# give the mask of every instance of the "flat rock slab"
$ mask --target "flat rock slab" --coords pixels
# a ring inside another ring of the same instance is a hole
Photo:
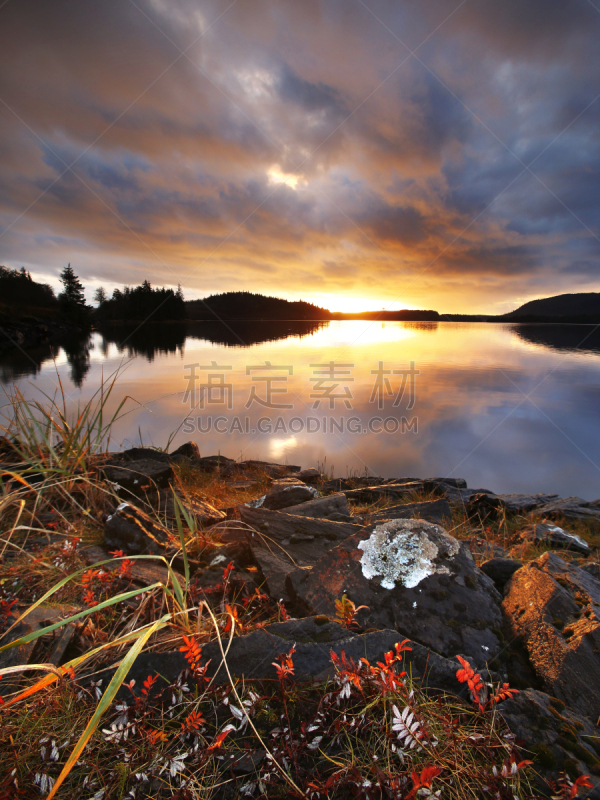
[[[323,617],[308,617],[271,625],[242,637],[234,637],[227,655],[227,665],[233,678],[249,680],[277,680],[277,673],[272,663],[294,645],[297,651],[293,654],[294,676],[297,681],[320,680],[330,679],[336,673],[330,657],[332,650],[339,657],[343,649],[346,656],[357,662],[364,657],[374,666],[398,643],[407,638],[397,631],[387,630],[355,633]],[[423,680],[423,685],[460,693],[465,689],[455,677],[460,665],[456,660],[445,659],[418,644],[409,643],[413,649],[405,653],[400,671],[405,670],[415,678]],[[127,677],[127,682],[134,678],[138,689],[149,675],[160,674],[164,680],[163,685],[173,682],[188,665],[181,652],[164,653],[143,653],[138,656]],[[227,673],[221,664],[222,656],[218,642],[211,642],[202,646],[202,663],[210,662],[207,673],[217,684],[228,683]],[[115,670],[105,670],[97,676],[107,683]],[[227,649],[228,639],[223,639],[223,649]]]
[[[121,550],[128,554],[164,554],[166,549],[175,544],[174,540],[170,532],[142,510],[127,502],[120,504],[115,512],[106,519],[104,530],[104,541],[107,551]]]
[[[446,657],[464,654],[471,655],[479,668],[499,653],[500,640],[493,630],[501,625],[500,596],[491,579],[477,568],[467,547],[452,537],[441,527],[422,521],[395,520],[356,533],[324,555],[295,587],[299,598],[315,613],[335,616],[335,600],[346,594],[355,604],[369,606],[358,613],[358,622],[365,627],[388,628],[404,632],[406,636]]]
[[[600,730],[585,717],[571,711],[544,692],[529,688],[500,704],[498,709],[510,731],[525,743],[525,748],[531,753],[526,757],[534,759],[534,767],[542,776],[555,778],[557,772],[565,770],[565,760],[575,760],[578,764],[580,774],[590,774],[590,764],[598,760],[598,753],[590,743],[600,741]],[[586,798],[600,800],[600,778],[592,773],[591,778],[594,788],[584,790]],[[581,760],[582,751],[588,754],[586,760]]]
[[[587,542],[577,535],[570,533],[555,525],[542,523],[530,526],[522,530],[518,534],[522,541],[528,541],[538,544],[548,544],[550,547],[570,550],[574,552],[581,553],[586,556],[590,554],[591,550]]]
[[[384,479],[380,477],[362,477],[358,478],[336,478],[326,481],[321,484],[321,488],[323,492],[339,492],[349,490],[360,487],[369,486],[377,486],[385,483]],[[418,479],[410,478],[405,479],[400,479],[394,482],[400,482],[405,481],[412,482]]]
[[[553,553],[546,553],[515,572],[508,586],[503,605],[514,633],[520,637],[526,648],[531,664],[550,692],[563,701],[571,710],[597,719],[600,714],[600,583],[587,572],[565,561]]]
[[[347,490],[343,490],[348,500],[354,503],[374,503],[380,501],[385,501],[399,499],[416,494],[420,494],[426,491],[424,485],[424,481],[414,481],[410,482],[397,482],[378,485],[361,487]]]
[[[448,486],[459,489],[467,489],[467,484],[466,479],[449,477],[443,478],[437,478],[433,478],[425,479],[425,483],[428,484],[430,483],[439,485],[442,489]]]
[[[600,524],[600,508],[594,503],[589,503],[576,496],[566,498],[559,498],[543,505],[535,511],[536,517],[545,517],[551,519],[559,519],[564,518],[569,520],[598,521]]]
[[[229,464],[225,471],[231,474],[240,473],[246,474],[259,473],[266,474],[274,479],[288,476],[299,472],[302,467],[294,465],[287,465],[261,461],[255,460],[248,460],[241,462],[234,462]]]
[[[443,527],[452,523],[452,511],[449,503],[445,498],[421,503],[410,503],[394,506],[369,514],[363,514],[358,518],[365,525],[374,525],[387,520],[396,519],[422,519]]]
[[[122,489],[135,495],[140,496],[157,488],[167,489],[174,479],[174,472],[170,463],[148,458],[125,462],[118,465],[105,465],[101,471],[106,480],[117,485]]]
[[[292,507],[286,512],[292,515],[327,519],[333,514],[341,514],[346,516],[350,516],[350,510],[344,493],[337,493],[321,497],[316,498]]]
[[[557,498],[557,495],[537,494],[533,495],[519,494],[503,494],[499,495],[488,492],[479,492],[471,494],[466,505],[467,513],[471,516],[479,515],[483,518],[489,517],[494,518],[501,512],[512,514],[526,514],[538,509]]]

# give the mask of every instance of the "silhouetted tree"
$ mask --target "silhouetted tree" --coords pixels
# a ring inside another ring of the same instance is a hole
[[[105,289],[101,286],[96,289],[94,293],[94,301],[100,306],[105,302],[106,302],[108,298]]]
[[[75,274],[69,263],[67,267],[60,273],[60,279],[64,288],[63,292],[59,296],[59,302],[62,314],[68,321],[77,324],[84,324],[88,319],[88,312],[85,301],[84,289],[79,279]]]
[[[125,286],[122,291],[118,290],[114,291],[111,299],[103,303],[96,312],[100,321],[125,321],[144,320],[155,322],[168,320],[173,321],[183,320],[185,313],[185,305],[182,294],[176,293],[171,289],[162,288],[158,289],[153,288],[147,279],[140,286],[134,287]]]

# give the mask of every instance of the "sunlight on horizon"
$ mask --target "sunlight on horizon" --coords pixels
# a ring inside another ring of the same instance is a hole
[[[308,298],[304,298],[306,301],[327,309],[333,312],[352,313],[358,313],[380,311],[382,310],[388,312],[402,310],[413,310],[416,306],[399,301],[390,301],[379,298],[357,297],[349,295],[335,294],[316,294]]]

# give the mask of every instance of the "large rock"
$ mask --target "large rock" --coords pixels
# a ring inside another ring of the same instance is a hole
[[[269,593],[275,600],[297,601],[295,586],[297,582],[304,574],[303,569],[312,566],[339,542],[360,531],[365,530],[362,526],[309,517],[297,516],[287,513],[260,508],[254,509],[243,505],[239,507],[241,521],[255,529],[244,534],[251,545],[256,559],[266,580]]]
[[[515,572],[508,587],[503,606],[515,634],[519,636],[525,645],[531,664],[548,689],[574,711],[597,719],[600,714],[600,582],[586,572],[568,563],[553,553],[546,553]]]
[[[171,460],[188,459],[195,461],[199,461],[201,457],[198,445],[194,441],[189,441],[183,444],[170,454]]]
[[[306,468],[294,473],[294,477],[306,483],[310,484],[319,483],[322,479],[322,473],[316,468]]]
[[[332,514],[342,514],[346,516],[350,516],[350,512],[345,494],[341,493],[338,493],[310,500],[289,508],[287,513],[295,516],[299,516],[328,519]]]
[[[164,554],[166,549],[170,546],[178,546],[170,532],[140,509],[125,501],[119,505],[115,512],[106,519],[104,530],[104,538],[105,546],[108,551],[121,550],[128,554]]]
[[[296,650],[292,657],[294,666],[294,679],[300,681],[329,679],[336,673],[331,659],[331,651],[340,656],[342,649],[347,656],[356,662],[365,657],[373,667],[384,658],[384,654],[406,638],[401,632],[389,630],[355,633],[324,617],[308,617],[270,625],[244,636],[233,638],[227,657],[227,664],[232,677],[248,680],[275,680],[277,676],[273,662],[295,644]],[[460,665],[456,660],[446,659],[411,641],[412,650],[405,653],[401,668],[410,672],[425,685],[457,693],[465,692],[455,677]],[[128,683],[134,677],[138,691],[148,675],[158,673],[169,682],[174,682],[181,671],[188,667],[182,652],[165,653],[141,653],[127,676]],[[207,673],[217,684],[228,682],[227,673],[221,665],[222,657],[218,641],[202,645],[202,663],[210,662]],[[113,671],[105,670],[101,675],[106,684],[109,680]],[[228,643],[227,638],[223,643],[225,649]]]
[[[588,556],[591,551],[589,545],[582,538],[575,534],[570,533],[555,525],[540,523],[528,527],[520,531],[518,534],[522,541],[528,541],[537,544],[546,544],[554,548],[558,548],[570,550]]]
[[[310,487],[301,481],[294,478],[283,478],[274,481],[265,498],[261,505],[265,508],[272,510],[276,510],[298,505],[305,502],[310,501],[318,497],[317,491],[312,487]]]
[[[138,496],[142,496],[157,489],[168,489],[175,476],[171,465],[167,461],[145,458],[139,460],[124,462],[114,465],[107,465],[102,468],[102,472],[105,479],[118,486],[118,490]]]
[[[558,772],[566,770],[573,780],[576,773],[590,774],[595,787],[585,794],[588,799],[600,800],[600,763],[599,754],[600,730],[586,718],[566,709],[562,702],[541,691],[526,689],[497,707],[511,732],[524,742],[524,748],[527,752],[526,757],[534,760],[534,767],[541,776],[555,779]]]
[[[421,521],[394,520],[352,535],[320,559],[310,572],[297,583],[296,589],[298,596],[314,613],[335,614],[335,600],[346,594],[357,605],[365,605],[369,608],[359,612],[358,621],[365,627],[397,629],[413,640],[448,658],[462,653],[472,656],[476,664],[482,667],[500,651],[500,641],[493,629],[499,629],[501,623],[500,596],[490,579],[477,568],[467,547],[452,537],[441,527]]]

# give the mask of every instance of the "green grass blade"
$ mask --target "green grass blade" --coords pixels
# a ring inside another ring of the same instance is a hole
[[[187,592],[189,585],[189,578],[190,576],[188,559],[186,549],[184,533],[180,515],[180,511],[184,514],[187,523],[187,514],[176,493],[175,490],[172,490],[174,503],[174,507],[177,527],[181,545],[184,565],[184,571],[186,584],[185,587]]]
[[[122,593],[110,598],[65,619],[46,627],[28,634],[0,647],[0,652],[13,648],[34,640],[55,630],[88,615],[129,599],[139,594],[147,592],[159,587],[163,587],[162,582],[158,582],[149,586],[136,589],[129,592]]]
[[[67,583],[88,570],[110,563],[126,559],[133,560],[148,560],[153,559],[163,561],[173,582],[179,584],[175,574],[171,566],[163,556],[155,555],[138,555],[136,556],[127,556],[107,559],[85,567],[70,575],[62,579],[37,600],[20,616],[17,619],[0,638],[3,638],[32,611],[39,606]],[[8,647],[7,645],[0,647],[0,652]],[[147,587],[141,591],[147,591]]]

